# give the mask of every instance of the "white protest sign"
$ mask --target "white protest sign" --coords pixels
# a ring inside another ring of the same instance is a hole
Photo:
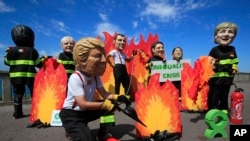
[[[50,124],[52,126],[62,126],[62,124],[61,120],[59,116],[60,110],[53,110]]]
[[[152,75],[156,73],[160,73],[160,78],[159,82],[165,82],[167,79],[171,81],[179,81],[181,78],[181,70],[182,70],[184,65],[183,64],[184,62],[190,64],[191,64],[191,60],[189,59],[185,59],[180,61],[179,62],[175,60],[168,60],[164,63],[163,61],[152,61],[151,74]]]

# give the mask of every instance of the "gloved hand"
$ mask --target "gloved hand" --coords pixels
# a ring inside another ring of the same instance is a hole
[[[7,55],[7,54],[10,50],[12,47],[9,47],[5,49],[5,55]]]
[[[132,53],[133,56],[137,55],[137,50],[133,50]]]
[[[142,58],[146,58],[146,55],[144,51],[140,50],[138,50],[139,54]]]
[[[127,104],[125,105],[130,105],[131,103],[128,98],[124,95],[113,95],[113,100],[114,100]]]
[[[101,107],[102,110],[113,111],[115,110],[115,106],[114,105],[109,99],[105,99],[103,102],[103,103]]]
[[[232,74],[234,74],[238,73],[239,69],[238,69],[237,65],[233,65],[232,68]]]
[[[148,62],[147,64],[146,62],[146,68],[149,69],[153,66],[153,63],[152,62]]]

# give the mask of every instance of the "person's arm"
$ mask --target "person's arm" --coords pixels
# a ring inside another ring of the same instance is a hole
[[[112,58],[114,58],[109,54],[107,54],[106,59],[107,57],[107,62],[113,69],[115,66],[116,65],[112,62],[115,62],[110,60]]]
[[[76,102],[79,106],[81,109],[90,110],[96,110],[100,109],[103,103],[104,102],[99,102],[87,101],[84,96],[80,95],[81,96],[76,96],[74,97]]]
[[[125,60],[126,62],[130,62],[134,57],[132,54],[130,57],[126,57]]]
[[[84,95],[85,95],[83,84],[83,82],[80,77],[76,74],[72,74],[69,79],[68,84],[68,96],[72,96],[74,99],[76,103],[81,109],[88,110],[97,110],[101,108],[102,104],[102,102],[97,102],[87,101]]]
[[[6,47],[4,59],[4,64],[8,66],[10,66],[10,60],[9,62],[10,58],[9,55],[10,57],[9,53],[11,49],[11,47],[8,47],[7,49]]]
[[[232,72],[234,75],[239,72],[239,70],[238,66],[239,60],[237,56],[237,54],[235,48],[236,47],[233,47],[234,57],[232,67],[233,72],[232,70]]]
[[[102,97],[106,99],[106,98],[111,100],[112,98],[113,100],[113,95],[110,93],[106,91],[104,87],[99,87],[101,88],[97,88],[97,90],[101,95]]]
[[[97,81],[97,90],[101,95],[102,97],[106,99],[118,101],[123,103],[130,104],[130,102],[128,98],[124,95],[114,94],[112,94],[106,91],[102,84],[100,77],[96,79]]]
[[[97,84],[96,89],[102,97],[106,99],[106,98],[111,99],[113,99],[112,94],[106,91],[106,90],[103,86],[103,84],[101,80],[101,78],[96,76],[96,80],[95,78],[96,82],[96,86]]]

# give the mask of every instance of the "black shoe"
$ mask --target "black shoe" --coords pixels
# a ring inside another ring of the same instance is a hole
[[[17,114],[14,112],[12,117],[13,119],[17,119],[25,117],[23,114]]]

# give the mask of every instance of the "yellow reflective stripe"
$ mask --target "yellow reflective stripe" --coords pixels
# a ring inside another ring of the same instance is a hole
[[[9,61],[7,62],[11,65],[34,65],[35,64],[34,61],[30,60],[15,60],[11,61]]]
[[[233,77],[233,75],[231,75],[227,72],[218,72],[214,74],[213,73],[212,77]]]
[[[233,58],[231,63],[233,63],[234,64],[239,62],[239,59],[237,58],[234,59]]]
[[[234,64],[239,62],[238,58],[233,58],[235,59],[229,59],[221,60],[220,59],[219,64],[225,65],[223,64]]]
[[[115,122],[115,116],[113,115],[109,115],[105,116],[101,116],[100,119],[100,123],[111,123]]]
[[[75,71],[73,70],[66,70],[66,73],[73,73]]]
[[[10,62],[7,58],[6,56],[5,59],[6,60],[4,60],[7,65],[8,63],[8,66]]]
[[[74,65],[75,64],[74,61],[68,61],[58,60],[59,63],[67,65]]]
[[[129,99],[130,99],[130,95],[124,95]]]
[[[10,72],[10,77],[34,77],[35,75],[35,73],[25,72],[12,72],[11,74]]]
[[[236,64],[232,64],[232,67],[237,67],[237,65]]]
[[[44,57],[40,58],[39,58],[35,61],[35,65],[38,65],[39,63],[44,61]]]

